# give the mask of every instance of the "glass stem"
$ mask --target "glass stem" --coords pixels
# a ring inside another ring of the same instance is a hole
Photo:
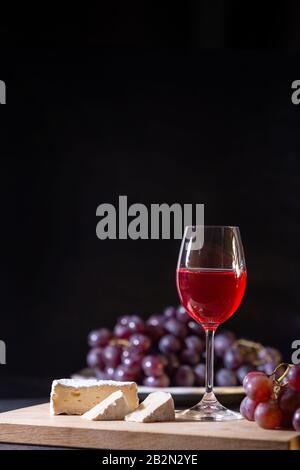
[[[206,394],[211,394],[213,391],[214,368],[214,331],[212,330],[206,330]]]

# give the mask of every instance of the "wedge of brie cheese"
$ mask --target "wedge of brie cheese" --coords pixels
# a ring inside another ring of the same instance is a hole
[[[94,421],[117,420],[123,420],[125,416],[129,413],[129,405],[124,393],[120,389],[110,395],[98,404],[88,411],[82,415],[83,419]]]
[[[174,421],[175,419],[174,401],[170,393],[158,391],[149,394],[147,398],[141,403],[137,409],[126,416],[125,419],[127,421],[147,423],[153,422],[168,421]]]
[[[56,415],[60,414],[77,415],[81,415],[85,413],[101,402],[114,392],[118,391],[122,391],[126,398],[129,408],[129,413],[138,407],[139,402],[137,392],[137,386],[135,382],[100,381],[91,379],[62,379],[53,381],[50,398],[50,413]]]

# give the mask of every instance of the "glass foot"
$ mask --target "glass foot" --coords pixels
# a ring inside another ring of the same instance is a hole
[[[176,420],[181,421],[223,421],[238,420],[243,419],[240,413],[232,411],[226,408],[222,405],[218,401],[213,393],[209,393],[204,396],[200,403],[199,403],[193,407],[186,410],[176,412]]]

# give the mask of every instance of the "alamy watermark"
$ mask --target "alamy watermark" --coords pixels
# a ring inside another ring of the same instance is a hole
[[[6,104],[6,86],[4,81],[0,80],[0,104]]]
[[[113,239],[130,239],[134,240],[141,239],[180,239],[182,238],[185,227],[195,225],[204,227],[204,204],[185,204],[173,203],[171,206],[165,203],[155,204],[151,204],[149,209],[145,204],[139,203],[135,203],[128,206],[127,195],[121,195],[119,199],[117,208],[113,205],[109,203],[104,203],[99,205],[96,210],[96,216],[101,218],[96,227],[96,235],[100,240]],[[190,230],[188,234],[191,249],[200,249],[203,244],[203,231],[199,230],[196,231]]]
[[[2,340],[0,340],[0,363],[1,365],[5,365],[6,363],[6,345],[4,341]]]
[[[296,365],[300,364],[300,340],[294,340],[291,346],[292,349],[294,349],[294,351],[292,354],[291,358],[291,362]]]

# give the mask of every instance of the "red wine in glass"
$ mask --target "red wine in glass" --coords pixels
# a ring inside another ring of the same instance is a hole
[[[241,419],[241,415],[222,406],[214,395],[213,388],[214,333],[218,327],[235,313],[241,303],[246,287],[246,269],[243,248],[238,227],[226,226],[187,226],[185,232],[181,246],[176,274],[177,287],[181,302],[190,316],[204,327],[206,334],[206,391],[201,401],[192,408],[177,413],[177,419],[204,421],[221,421],[237,419]]]
[[[205,329],[210,328],[215,330],[218,326],[232,316],[239,306],[243,297],[246,285],[246,270],[244,269],[238,272],[228,269],[191,269],[182,268],[177,270],[177,287],[181,297],[182,304],[193,319],[202,324]]]

